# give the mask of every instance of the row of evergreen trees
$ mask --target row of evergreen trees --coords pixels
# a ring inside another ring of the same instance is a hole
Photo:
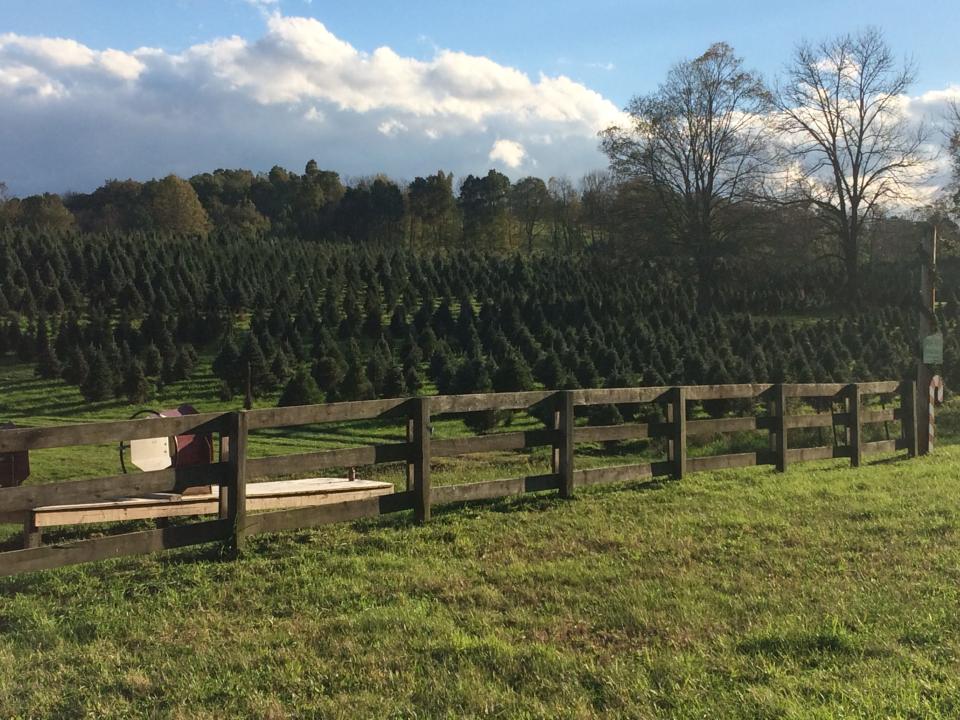
[[[372,245],[355,246],[313,243],[300,240],[250,239],[235,235],[203,238],[139,233],[99,235],[0,229],[0,316],[11,312],[27,319],[70,312],[85,314],[95,311],[139,317],[153,309],[171,316],[197,312],[205,316],[238,313],[266,303],[305,312],[336,305],[342,316],[351,311],[350,296],[363,305],[367,295],[377,294],[388,309],[400,302],[413,309],[425,295],[487,297],[501,285],[513,283],[519,293],[545,291],[565,296],[569,291],[560,284],[571,278],[578,290],[583,276],[613,281],[619,294],[626,290],[640,292],[644,306],[657,306],[659,294],[665,291],[679,302],[724,313],[735,311],[771,314],[818,313],[847,308],[841,275],[822,267],[793,266],[731,258],[718,260],[707,266],[674,258],[625,264],[598,247],[574,256],[498,255],[485,252],[418,253]],[[865,307],[910,306],[916,285],[904,276],[902,267],[875,265],[864,280]],[[960,287],[956,273],[943,272],[942,300],[955,301]]]
[[[198,350],[214,355],[213,367],[225,399],[244,392],[248,384],[255,396],[281,392],[281,403],[402,396],[422,392],[454,393],[578,387],[778,381],[846,381],[901,377],[912,363],[914,328],[909,288],[877,278],[871,306],[856,314],[840,313],[830,286],[813,272],[763,273],[741,263],[718,264],[708,276],[676,260],[613,267],[602,254],[522,257],[467,252],[417,255],[392,249],[319,245],[290,241],[201,240],[146,236],[48,235],[0,232],[0,311],[0,351],[37,364],[37,373],[76,384],[90,401],[120,396],[141,403],[154,387],[190,377],[198,363]],[[942,324],[951,329],[958,322],[957,287],[946,287]],[[959,356],[953,334],[948,333],[948,366]],[[816,322],[793,316],[822,316]]]

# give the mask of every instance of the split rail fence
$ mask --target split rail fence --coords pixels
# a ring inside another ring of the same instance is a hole
[[[240,548],[245,537],[412,510],[418,522],[428,522],[433,506],[552,490],[569,499],[578,487],[659,477],[680,479],[690,472],[764,465],[784,471],[791,463],[844,457],[857,467],[866,454],[906,450],[909,457],[917,455],[915,382],[886,381],[848,384],[765,384],[542,391],[390,399],[244,411],[208,413],[181,417],[0,430],[0,453],[105,443],[184,434],[213,434],[228,440],[229,452],[210,465],[0,489],[0,518],[16,517],[40,506],[94,502],[149,493],[169,493],[206,485],[220,485],[220,514],[215,519],[0,553],[0,576],[116,557],[137,555],[204,543],[221,542],[232,552]],[[244,505],[248,478],[296,474],[330,468],[356,467],[398,462],[407,463],[407,489],[390,495],[304,508],[248,514]],[[253,458],[247,456],[248,434],[255,430],[389,418],[406,424],[406,442]],[[492,451],[517,450],[547,446],[553,448],[551,473],[474,483],[432,486],[430,469],[431,459]],[[432,439],[431,417],[472,412],[529,410],[535,406],[552,411],[552,428],[449,439]],[[647,439],[666,438],[667,456],[663,461],[587,469],[575,468],[576,443]],[[575,421],[576,408],[610,404],[660,404],[667,421],[600,426],[578,426]],[[688,458],[688,437],[745,431],[769,431],[769,450]],[[689,419],[688,407],[709,400],[750,400],[765,407],[761,414],[713,419]],[[843,426],[845,442],[816,447],[789,447],[789,429]],[[869,442],[864,439],[864,426],[900,420],[898,438]],[[791,398],[820,402],[829,412],[786,414]],[[865,398],[879,395],[888,400],[899,395],[899,407],[867,408]]]

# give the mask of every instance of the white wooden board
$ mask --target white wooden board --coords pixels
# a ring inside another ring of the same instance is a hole
[[[104,502],[42,507],[34,509],[35,525],[41,527],[193,515],[216,514],[219,510],[219,487],[215,485],[210,493],[199,495],[155,495],[120,499]],[[310,478],[306,479],[247,484],[247,511],[270,510],[312,506],[349,501],[393,493],[393,484],[366,480],[349,480],[337,478]]]

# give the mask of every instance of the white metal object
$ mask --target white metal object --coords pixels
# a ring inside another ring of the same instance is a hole
[[[172,458],[170,448],[170,439],[166,437],[131,440],[130,449],[131,462],[142,471],[152,471],[165,469],[172,466]]]

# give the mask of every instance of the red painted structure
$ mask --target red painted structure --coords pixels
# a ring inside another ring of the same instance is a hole
[[[0,453],[0,487],[15,487],[21,485],[30,475],[29,455],[27,451]],[[12,423],[4,423],[0,425],[0,430],[12,429],[16,426]]]

